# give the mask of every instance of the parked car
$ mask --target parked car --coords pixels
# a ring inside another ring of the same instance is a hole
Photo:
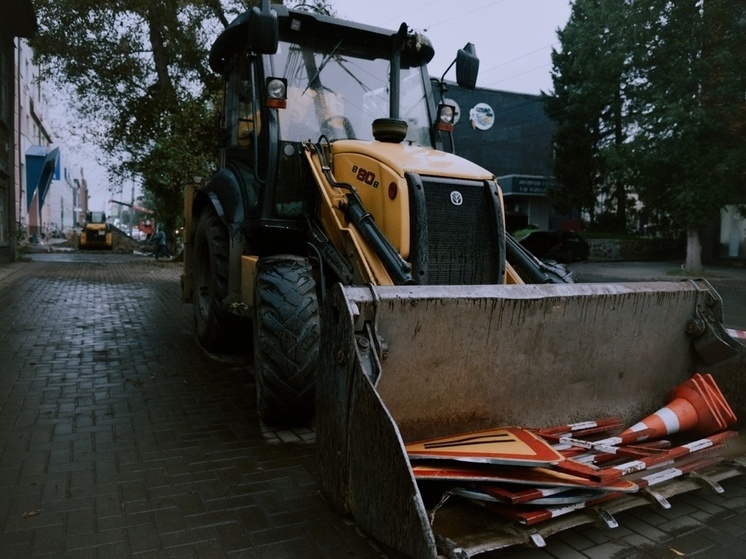
[[[520,244],[537,257],[546,260],[552,260],[563,263],[570,263],[585,260],[589,257],[590,251],[589,243],[578,233],[571,231],[544,231],[538,230],[530,233],[520,240]]]

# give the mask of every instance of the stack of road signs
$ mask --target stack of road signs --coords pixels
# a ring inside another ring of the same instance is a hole
[[[612,418],[532,430],[518,427],[496,428],[415,442],[405,445],[414,475],[420,484],[443,482],[438,486],[449,495],[455,495],[528,526],[586,507],[595,506],[617,497],[639,491],[722,461],[719,451],[726,440],[738,434],[725,428],[737,420],[711,377],[696,375],[675,390],[672,403],[626,431],[617,419]],[[659,439],[664,435],[688,430],[701,436],[678,445]],[[693,401],[701,421],[692,421],[690,417],[676,417],[676,413],[690,414],[689,406],[672,406],[681,397]],[[659,495],[658,502],[666,508],[669,503]],[[661,418],[665,419],[666,427],[660,428]]]
[[[473,433],[469,433],[408,444],[406,448],[409,457],[419,459],[453,459],[466,462],[526,466],[548,466],[564,460],[564,456],[539,436],[527,430],[518,428],[497,428]]]

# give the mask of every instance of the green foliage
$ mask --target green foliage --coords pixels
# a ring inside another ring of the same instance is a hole
[[[111,163],[109,169],[114,191],[126,180],[138,179],[159,203],[159,218],[171,220],[182,211],[182,202],[176,203],[187,175],[204,174],[215,165],[215,144],[206,138],[214,136],[215,113],[221,85],[219,78],[210,72],[207,65],[207,53],[213,37],[244,7],[240,1],[198,0],[169,0],[158,2],[142,0],[97,1],[91,0],[34,0],[40,31],[31,43],[37,60],[45,70],[42,78],[74,93],[78,115],[90,138],[95,139]]]
[[[606,199],[615,213],[615,227],[622,231],[629,213],[627,196],[630,190],[639,196],[648,215],[671,217],[680,230],[700,227],[710,222],[723,205],[746,201],[746,51],[741,47],[746,23],[746,3],[723,0],[680,0],[574,0],[569,24],[558,33],[562,49],[553,53],[553,95],[547,97],[547,113],[559,124],[556,136],[556,175],[562,186],[558,198],[587,212],[597,222],[596,199]]]
[[[724,202],[719,192],[708,195],[702,187],[712,161],[702,141],[709,127],[699,91],[705,76],[702,48],[703,20],[696,0],[689,0],[673,3],[660,0],[647,0],[651,8],[642,24],[647,31],[644,47],[635,54],[643,81],[636,87],[633,108],[637,117],[639,130],[631,146],[630,166],[633,170],[636,187],[647,204],[657,208],[665,208],[681,225],[703,226]]]
[[[723,205],[746,202],[746,51],[741,47],[746,23],[746,3],[727,0],[574,0],[569,25],[559,33],[563,48],[553,56],[554,97],[547,101],[548,113],[558,122],[556,174],[565,189],[561,195],[590,214],[594,227],[604,226],[606,214],[596,215],[587,205],[599,194],[615,206],[616,219],[605,226],[623,231],[629,215],[626,191],[634,192],[644,205],[641,215],[660,230],[678,234],[686,232],[687,244],[686,271],[701,272],[701,248],[698,229],[714,221]]]
[[[625,1],[575,0],[568,25],[557,33],[563,47],[560,51],[554,50],[552,55],[554,95],[547,97],[547,114],[559,124],[555,139],[555,174],[563,187],[555,193],[555,201],[565,206],[575,206],[588,213],[591,223],[595,223],[599,197],[607,202],[600,210],[615,215],[612,225],[615,229],[624,230],[627,207],[628,173],[624,164],[625,143],[630,136],[633,123],[624,109],[628,103],[627,87],[632,69],[629,64],[628,51],[632,41],[627,26],[630,16],[630,8]]]
[[[300,0],[285,3],[289,6],[295,9],[308,11],[329,16],[335,16],[336,14],[331,2],[327,0]]]

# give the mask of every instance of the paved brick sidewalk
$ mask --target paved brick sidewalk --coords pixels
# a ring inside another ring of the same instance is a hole
[[[217,358],[200,350],[192,330],[191,307],[180,302],[178,264],[122,255],[89,255],[81,260],[50,257],[0,268],[0,557],[87,557],[304,559],[379,558],[388,556],[328,507],[318,492],[312,430],[274,431],[259,424],[254,405],[254,388],[247,354]],[[614,530],[585,527],[550,538],[548,548],[515,550],[491,557],[536,558],[746,558],[746,477],[724,482],[725,496],[702,491],[672,499],[674,507],[667,512],[650,507],[618,516],[622,526]]]
[[[200,350],[192,332],[191,307],[180,302],[178,264],[156,263],[149,259],[101,255],[98,262],[27,263],[2,283],[0,307],[0,557],[16,558],[31,557],[123,557],[372,558],[381,556],[368,541],[327,507],[317,491],[312,444],[270,444],[262,434],[254,408],[252,379],[244,356],[216,361]]]

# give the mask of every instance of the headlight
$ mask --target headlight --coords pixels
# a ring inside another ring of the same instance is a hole
[[[438,111],[436,123],[436,129],[441,131],[452,132],[453,130],[454,122],[456,111],[455,106],[443,104],[438,106]]]
[[[454,108],[449,105],[442,105],[440,113],[440,121],[446,123],[452,123],[454,119],[455,113]]]
[[[287,83],[285,79],[271,77],[266,80],[266,105],[270,108],[285,108],[287,105]]]

